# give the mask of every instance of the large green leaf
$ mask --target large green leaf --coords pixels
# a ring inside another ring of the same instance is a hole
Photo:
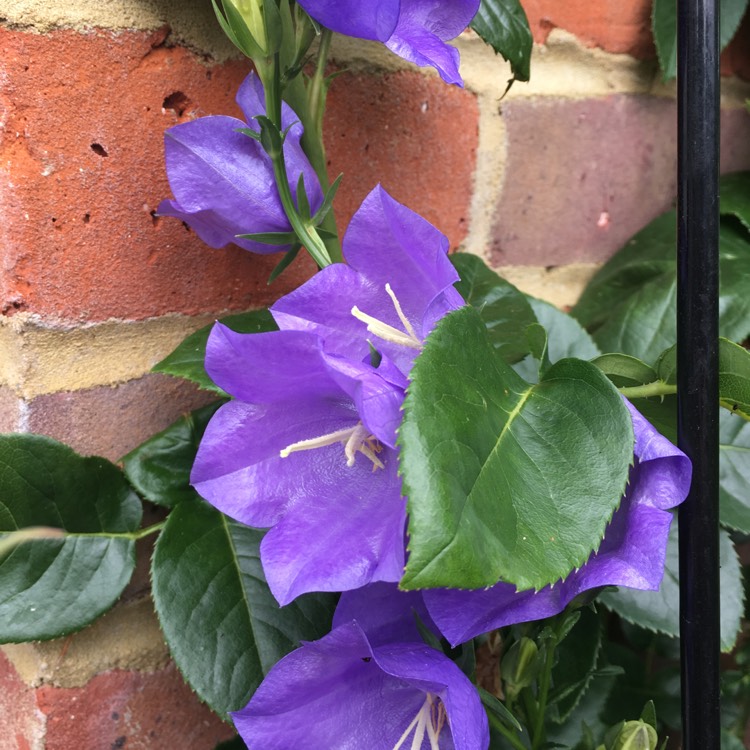
[[[195,494],[190,485],[190,474],[198,446],[209,421],[222,402],[217,402],[194,411],[179,419],[165,430],[155,435],[122,458],[125,474],[135,489],[145,498],[153,503],[167,507],[172,507],[182,500],[193,498]]]
[[[719,394],[721,405],[746,419],[750,420],[750,352],[738,345],[724,338],[719,339]]]
[[[440,587],[481,588],[505,579],[522,589],[539,588],[562,578],[586,560],[599,541],[624,489],[633,448],[632,424],[623,400],[604,374],[591,363],[570,359],[560,360],[546,371],[540,383],[534,386],[517,375],[495,351],[479,314],[468,306],[445,316],[431,334],[413,368],[399,435],[401,472],[409,511],[409,560],[401,585],[406,588]]]
[[[487,329],[492,343],[507,362],[512,363],[521,359],[530,352],[525,335],[526,328],[538,321],[525,295],[514,286],[493,271],[477,256],[460,253],[450,257],[461,278],[456,287],[466,302],[477,309]]]
[[[530,65],[533,40],[527,17],[519,0],[482,0],[479,9],[471,24],[471,28],[498,53],[511,64],[514,80],[528,81],[530,76]]]
[[[131,577],[135,562],[133,534],[141,523],[141,505],[118,468],[103,458],[80,456],[63,444],[38,435],[0,435],[0,532],[11,532],[31,526],[44,526],[65,531],[60,538],[32,540],[16,546],[0,558],[0,642],[15,642],[55,638],[82,628],[112,606]]]
[[[153,595],[162,629],[176,664],[197,694],[222,716],[245,705],[267,672],[279,659],[298,645],[300,640],[320,638],[330,627],[334,598],[328,595],[306,595],[282,609],[277,605],[265,582],[259,557],[259,546],[263,533],[233,521],[199,499],[183,501],[174,508],[157,543],[152,565]]]
[[[720,189],[720,197],[721,214],[726,215],[732,215],[739,219],[746,228],[750,231],[750,171],[726,174],[721,178]]]
[[[225,395],[223,391],[215,385],[205,370],[204,364],[207,340],[213,327],[213,323],[197,331],[189,336],[169,355],[154,366],[151,370],[182,378],[195,382],[203,389]],[[256,333],[277,330],[275,322],[267,308],[245,313],[227,316],[219,321],[234,331],[242,333]]]
[[[673,211],[658,218],[638,234],[599,271],[584,292],[572,313],[591,333],[598,346],[605,352],[619,352],[636,357],[649,364],[654,364],[661,353],[676,341],[676,278],[675,267],[676,219]],[[741,342],[750,332],[750,298],[747,281],[750,277],[750,243],[745,231],[724,221],[720,231],[720,267],[722,282],[720,294],[720,334],[729,339]]]
[[[665,80],[675,77],[677,70],[677,2],[673,0],[654,0],[652,16],[652,29],[663,74]],[[720,22],[719,37],[720,49],[724,48],[732,38],[737,30],[748,5],[748,0],[720,0],[720,10],[719,14]]]
[[[607,591],[600,595],[599,601],[625,619],[642,627],[675,637],[679,637],[679,557],[677,523],[673,523],[668,544],[664,578],[659,591],[644,591],[622,588],[615,592]],[[744,594],[741,568],[731,540],[728,534],[722,530],[720,540],[721,642],[722,650],[729,651],[733,648],[739,630],[744,609]]]
[[[722,410],[720,416],[720,511],[721,523],[730,528],[750,535],[750,423]]]

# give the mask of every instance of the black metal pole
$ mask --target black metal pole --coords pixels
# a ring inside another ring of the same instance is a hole
[[[679,510],[680,548],[680,610],[683,750],[720,750],[719,666],[720,632],[718,486],[718,254],[719,77],[718,0],[678,0],[678,288],[677,292],[678,338],[678,423],[679,445],[693,461],[693,480],[689,497]]]

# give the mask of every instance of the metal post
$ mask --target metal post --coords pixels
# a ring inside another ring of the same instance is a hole
[[[678,282],[677,299],[678,331],[678,417],[679,445],[693,461],[693,481],[690,493],[679,513],[680,541],[680,608],[683,750],[720,750],[719,668],[720,628],[718,505],[718,248],[719,81],[718,0],[678,0]]]

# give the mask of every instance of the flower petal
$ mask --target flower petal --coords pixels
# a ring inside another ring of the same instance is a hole
[[[354,37],[385,42],[392,34],[398,22],[401,0],[377,0],[377,2],[362,2],[362,0],[298,0],[300,4],[308,14],[322,25],[338,33]]]

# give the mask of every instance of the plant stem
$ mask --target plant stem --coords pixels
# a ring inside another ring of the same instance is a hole
[[[556,637],[548,644],[545,662],[540,684],[537,705],[537,710],[533,730],[533,735],[532,750],[539,750],[546,738],[544,722],[551,679],[552,670],[554,663],[555,650],[557,645],[557,633]]]
[[[497,731],[517,750],[528,750],[514,731],[504,726],[500,720],[490,714],[488,714],[489,721],[493,728]]]
[[[269,154],[272,162],[275,179],[281,202],[287,217],[300,242],[308,251],[320,268],[324,268],[332,263],[326,246],[314,227],[310,223],[303,220],[298,211],[291,192],[282,147],[276,152]],[[266,110],[267,116],[278,130],[282,132],[281,111],[280,56],[276,53],[271,63],[271,69],[264,82]]]
[[[677,388],[676,384],[669,384],[663,381],[659,380],[644,385],[619,388],[619,392],[628,399],[637,398],[645,398],[657,396],[661,397],[668,395],[673,395],[677,393]]]

